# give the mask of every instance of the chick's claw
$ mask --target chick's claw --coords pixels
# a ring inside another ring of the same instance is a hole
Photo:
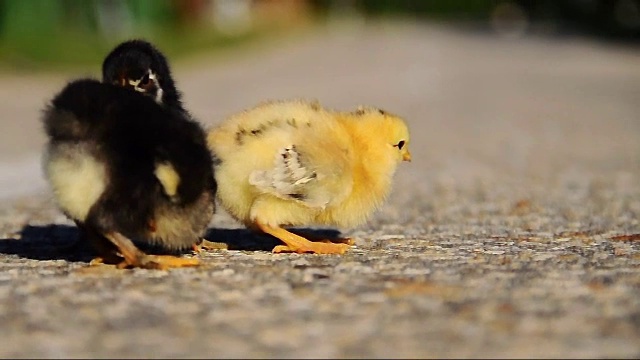
[[[114,253],[104,253],[104,254],[93,259],[89,262],[89,266],[96,267],[94,266],[107,265],[117,265],[124,261],[123,257],[120,256]]]
[[[97,266],[105,264],[105,262],[103,258],[101,257],[97,257],[93,259],[89,262],[90,267],[91,266]]]

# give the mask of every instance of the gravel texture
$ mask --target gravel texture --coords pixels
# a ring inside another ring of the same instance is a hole
[[[369,24],[359,27],[339,26],[271,44],[233,58],[174,65],[188,107],[204,124],[214,124],[224,116],[268,98],[315,97],[327,106],[344,109],[367,103],[406,116],[412,131],[413,163],[400,165],[389,201],[367,224],[355,229],[339,229],[356,239],[356,246],[344,256],[329,256],[269,253],[276,241],[249,233],[222,212],[213,218],[208,238],[227,243],[230,249],[200,253],[201,267],[167,271],[119,270],[106,266],[88,267],[92,252],[83,246],[71,247],[78,231],[54,206],[46,189],[39,189],[42,179],[26,178],[18,182],[32,185],[32,192],[4,199],[0,212],[0,357],[155,357],[367,358],[496,357],[640,357],[640,50],[576,38],[514,40],[423,25],[401,24]],[[50,93],[35,91],[20,101],[2,105],[2,113],[25,119],[22,127],[7,117],[7,140],[22,129],[40,131],[36,112]],[[40,134],[9,148],[8,153],[29,159],[38,154],[43,141]],[[46,80],[44,89],[55,89],[65,82],[60,79]],[[0,85],[23,83],[12,77]],[[35,161],[27,174],[38,173]],[[335,233],[336,229],[314,230]]]

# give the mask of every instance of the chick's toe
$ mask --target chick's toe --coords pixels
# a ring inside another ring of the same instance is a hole
[[[336,241],[332,241],[335,242],[337,242],[345,244],[352,246],[356,244],[355,239],[349,238],[341,238]]]
[[[139,258],[137,262],[129,263],[125,261],[118,265],[118,267],[126,268],[127,267],[137,267],[149,269],[154,269],[165,270],[171,268],[190,267],[199,266],[199,262],[198,259],[188,258],[184,258],[168,255],[149,255],[145,254]]]
[[[295,231],[293,232],[313,242],[334,243],[344,244],[349,245],[355,245],[355,240],[351,238],[345,238],[339,237],[333,238],[333,237],[329,239],[310,233],[306,233],[298,232]]]
[[[291,252],[300,253],[331,254],[343,254],[349,249],[349,245],[344,244],[340,244],[320,242],[310,242],[309,240],[308,244],[296,245],[278,245],[273,248],[272,252],[275,253]]]
[[[224,250],[228,249],[228,245],[226,243],[220,242],[216,242],[210,241],[206,239],[202,239],[200,243],[193,244],[193,250],[195,253],[199,253],[203,250]]]

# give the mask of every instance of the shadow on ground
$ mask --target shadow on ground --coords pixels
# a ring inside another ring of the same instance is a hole
[[[76,226],[58,225],[36,226],[28,225],[13,237],[0,239],[0,254],[16,255],[22,258],[37,260],[50,260],[83,261],[87,262],[96,257],[97,255],[86,241],[82,241],[80,232]],[[277,245],[282,244],[280,241],[268,235],[259,234],[247,229],[224,229],[210,228],[205,236],[208,240],[226,245],[228,250],[254,251],[270,251]],[[340,236],[340,232],[336,230],[324,229],[313,229],[303,228],[294,230],[297,234],[315,239],[335,239]],[[168,253],[160,248],[138,244],[143,251],[156,254]]]
[[[14,237],[0,239],[0,253],[11,255],[37,260],[56,260],[79,261],[90,261],[95,255],[88,245],[84,241],[79,241],[80,237],[80,232],[75,226],[63,225],[57,225],[37,226],[27,225]]]
[[[222,243],[227,245],[228,250],[259,251],[270,251],[276,246],[284,243],[269,235],[257,233],[248,229],[222,229],[212,228],[206,233],[205,238],[213,242]],[[321,229],[299,228],[289,230],[299,235],[303,236],[311,240],[328,239],[330,240],[337,239],[342,235],[339,231],[330,229]]]

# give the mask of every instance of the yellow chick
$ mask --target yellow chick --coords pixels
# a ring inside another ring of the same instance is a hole
[[[272,252],[286,252],[332,254],[343,254],[350,246],[346,243],[333,243],[329,241],[313,242],[282,227],[320,225],[344,227],[352,227],[363,223],[383,202],[390,190],[393,175],[399,162],[412,160],[408,147],[410,141],[408,128],[401,118],[376,108],[361,107],[352,112],[341,112],[324,109],[317,103],[301,101],[279,101],[261,104],[254,108],[230,117],[220,125],[209,130],[207,137],[208,146],[220,161],[215,166],[215,176],[218,186],[217,196],[222,207],[231,215],[249,228],[269,234],[281,240],[285,245],[277,245]]]

